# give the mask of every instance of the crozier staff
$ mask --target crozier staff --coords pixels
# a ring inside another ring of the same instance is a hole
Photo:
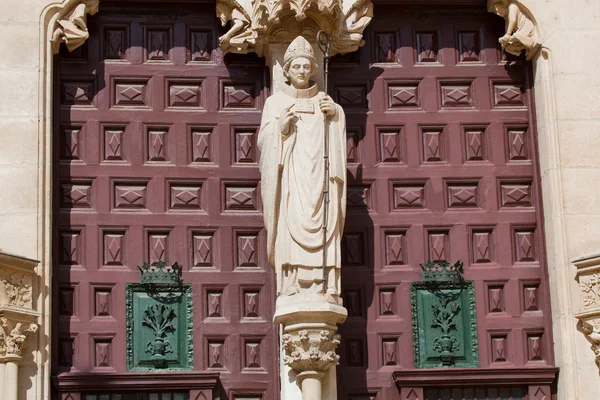
[[[319,90],[310,79],[317,71],[317,63],[312,46],[304,37],[299,36],[290,45],[284,55],[284,75],[289,81],[282,89],[268,98],[265,105],[258,140],[260,152],[261,190],[267,234],[267,249],[269,264],[275,268],[277,275],[278,294],[291,296],[301,292],[316,293],[324,289],[329,295],[339,295],[341,256],[340,245],[346,210],[346,139],[345,116],[341,107]],[[328,134],[328,163],[324,164],[324,134]],[[326,236],[323,241],[323,223],[327,211]],[[329,194],[328,207],[324,207],[324,192]],[[329,178],[324,180],[326,164],[329,170]],[[327,276],[327,287],[323,287],[324,281],[324,271]]]

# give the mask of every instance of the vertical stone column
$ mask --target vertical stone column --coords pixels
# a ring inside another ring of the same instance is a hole
[[[5,356],[5,381],[4,390],[5,400],[18,400],[18,367],[21,357],[13,354]]]
[[[5,381],[5,358],[3,354],[0,354],[0,400],[5,400],[5,394],[4,396],[6,384]]]

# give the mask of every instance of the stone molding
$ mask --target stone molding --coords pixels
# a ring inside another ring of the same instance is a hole
[[[68,12],[54,22],[53,34],[50,39],[52,46],[53,55],[59,52],[61,43],[64,43],[69,51],[73,51],[85,43],[89,36],[87,25],[87,15],[93,15],[97,13],[99,8],[99,0],[81,0],[71,6]]]
[[[579,284],[581,304],[581,308],[575,313],[575,317],[581,321],[581,328],[586,337],[591,344],[591,348],[594,353],[596,365],[600,368],[600,255],[597,255],[576,260],[573,263],[577,269],[576,278]]]
[[[370,0],[283,0],[279,1],[269,0],[217,0],[216,8],[217,14],[223,26],[231,22],[229,31],[218,39],[223,52],[242,53],[254,52],[263,57],[268,50],[267,44],[290,43],[296,36],[300,35],[310,38],[316,37],[318,31],[323,30],[329,34],[332,40],[331,55],[356,51],[363,44],[362,33],[373,17],[373,5]]]
[[[487,0],[488,11],[501,17],[505,20],[506,26],[506,30],[504,35],[498,39],[501,46],[508,53],[518,56],[524,51],[526,59],[530,60],[537,56],[542,46],[540,39],[539,29],[535,20],[531,12],[518,0]]]

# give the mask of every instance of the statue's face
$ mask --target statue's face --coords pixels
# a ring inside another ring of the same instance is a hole
[[[288,72],[288,77],[293,87],[297,89],[303,89],[308,88],[310,79],[312,75],[312,65],[310,60],[304,57],[299,57],[291,61],[290,66]]]
[[[503,17],[505,17],[507,14],[507,9],[504,5],[500,3],[496,3],[494,6],[495,8],[495,12],[498,16]]]

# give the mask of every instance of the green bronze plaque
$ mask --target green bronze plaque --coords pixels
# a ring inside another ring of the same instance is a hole
[[[411,283],[411,296],[413,327],[413,342],[415,350],[415,368],[433,368],[446,367],[465,368],[478,367],[478,352],[474,285],[472,281],[462,280],[462,264],[458,263],[451,267],[445,262],[435,264],[428,263],[423,266],[423,281]],[[436,271],[439,275],[432,279],[432,271]]]
[[[126,284],[127,341],[127,365],[128,371],[177,371],[193,369],[193,323],[191,284],[151,283]]]

